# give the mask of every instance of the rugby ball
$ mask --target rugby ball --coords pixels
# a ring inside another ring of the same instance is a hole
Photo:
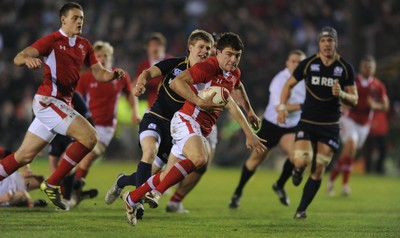
[[[226,105],[228,101],[229,95],[230,94],[227,88],[216,86],[211,86],[203,90],[201,90],[198,94],[198,96],[203,99],[210,96],[211,95],[215,92],[216,92],[215,96],[213,97],[212,101],[217,104]]]

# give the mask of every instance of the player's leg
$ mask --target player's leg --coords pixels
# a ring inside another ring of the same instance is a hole
[[[24,165],[30,163],[39,152],[46,146],[48,142],[52,140],[54,136],[54,134],[46,130],[46,128],[41,124],[37,118],[35,118],[27,132],[24,138],[22,143],[15,153],[11,153],[0,161],[0,181],[7,177]]]
[[[160,138],[157,132],[153,131],[145,131],[139,135],[141,147],[143,152],[141,160],[138,165],[137,171],[129,175],[126,175],[122,173],[118,175],[116,180],[112,187],[107,191],[105,198],[105,202],[108,204],[112,204],[120,195],[122,191],[125,186],[135,186],[140,183],[143,184],[143,180],[147,177],[146,181],[151,177],[152,173],[152,164],[156,155],[158,151],[159,143],[157,138]],[[141,182],[138,181],[139,177]],[[137,188],[141,187],[139,185]]]
[[[284,186],[286,182],[290,177],[292,174],[294,167],[293,163],[291,162],[291,158],[293,158],[293,147],[295,139],[295,134],[293,133],[287,133],[289,134],[284,134],[281,138],[279,145],[282,149],[287,155],[288,156],[285,161],[283,166],[282,171],[277,181],[273,184],[273,188],[274,192],[278,195],[280,201],[283,205],[287,206],[290,204],[290,200],[287,196]]]
[[[321,184],[322,177],[326,167],[332,159],[334,152],[330,146],[322,142],[318,142],[316,146],[317,146],[316,153],[316,164],[315,169],[310,176],[307,181],[303,189],[301,200],[294,217],[296,219],[306,219],[306,210],[309,205],[312,201],[319,189]],[[298,167],[298,164],[294,165]]]
[[[189,211],[183,207],[182,201],[193,189],[198,183],[207,170],[208,167],[212,161],[215,153],[215,144],[213,150],[208,142],[205,145],[209,155],[206,165],[202,166],[202,167],[197,169],[191,173],[180,182],[178,187],[173,195],[168,202],[166,209],[167,212],[180,213],[189,213]]]
[[[97,158],[98,158],[104,154],[114,135],[115,131],[115,127],[109,126],[95,126],[95,128],[98,134],[98,140],[93,150],[86,155],[79,164],[75,172],[75,178],[74,176],[75,181],[83,181],[86,177],[91,166]],[[81,182],[79,183],[82,185],[85,183]]]
[[[188,194],[198,183],[207,170],[211,163],[214,157],[215,153],[216,146],[218,142],[218,130],[216,125],[214,125],[210,134],[206,138],[208,142],[205,146],[206,146],[207,152],[209,156],[208,160],[206,165],[198,169],[197,169],[182,180],[175,192],[171,197],[167,205],[166,210],[167,212],[184,213],[188,213],[189,211],[183,207],[182,201]]]

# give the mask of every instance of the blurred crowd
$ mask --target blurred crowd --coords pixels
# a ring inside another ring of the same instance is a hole
[[[297,0],[249,0],[245,1],[235,0],[171,0],[167,1],[151,0],[144,1],[136,0],[98,0],[94,1],[76,1],[83,5],[85,14],[83,33],[91,42],[98,40],[108,41],[115,46],[115,65],[123,68],[133,75],[139,62],[145,58],[144,41],[149,34],[156,31],[164,34],[168,40],[167,52],[176,56],[186,55],[186,38],[192,30],[198,28],[213,32],[231,31],[240,34],[245,44],[245,49],[240,66],[250,99],[257,112],[262,113],[268,98],[267,91],[270,80],[281,68],[289,51],[295,48],[301,49],[309,55],[317,51],[317,33],[322,26],[331,25],[338,30],[340,47],[339,53],[351,62],[358,69],[357,61],[365,54],[372,54],[377,58],[378,64],[377,76],[387,85],[389,96],[393,105],[391,113],[391,127],[400,129],[398,121],[400,114],[400,85],[397,81],[399,73],[384,74],[380,69],[380,61],[385,62],[385,70],[393,70],[391,57],[398,52],[397,44],[400,34],[400,2],[391,0],[358,0],[354,1],[320,0],[303,1]],[[42,78],[42,70],[31,71],[13,66],[13,57],[21,50],[35,40],[59,28],[60,24],[58,10],[64,1],[54,0],[1,0],[0,5],[0,124],[0,144],[12,150],[19,144],[32,116],[30,103],[34,93]],[[381,73],[385,78],[380,77]]]

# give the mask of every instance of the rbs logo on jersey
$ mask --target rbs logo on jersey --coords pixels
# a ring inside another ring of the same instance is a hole
[[[331,87],[333,86],[334,82],[337,79],[329,78],[331,77],[326,77],[312,76],[311,80],[311,84],[313,85],[317,85]]]

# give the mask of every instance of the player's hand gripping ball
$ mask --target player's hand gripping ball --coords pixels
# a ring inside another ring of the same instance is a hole
[[[199,92],[198,95],[200,98],[204,99],[208,97],[214,93],[215,92],[216,93],[212,99],[213,103],[222,105],[226,105],[228,101],[229,95],[230,94],[228,90],[226,88],[217,86],[211,86]]]

